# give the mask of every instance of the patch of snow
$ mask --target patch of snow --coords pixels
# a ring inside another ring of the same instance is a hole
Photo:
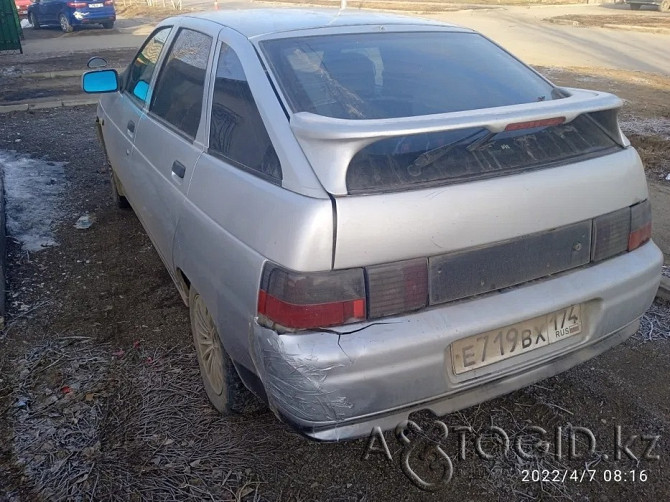
[[[59,208],[59,203],[65,190],[64,163],[34,159],[26,155],[0,150],[0,168],[4,176],[6,224],[8,234],[22,243],[23,250],[32,252],[39,251],[45,247],[57,245],[53,229],[54,224],[63,216]]]
[[[670,119],[661,117],[648,118],[644,118],[632,116],[625,116],[620,118],[620,124],[623,131],[626,134],[650,135],[659,136],[663,138],[670,139]]]

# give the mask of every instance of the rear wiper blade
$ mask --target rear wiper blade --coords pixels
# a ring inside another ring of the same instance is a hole
[[[485,129],[481,129],[465,137],[430,150],[418,156],[413,163],[408,166],[408,171],[412,173],[412,170],[419,171],[425,167],[439,160],[447,154],[453,148],[469,141],[478,136],[483,135],[481,139],[488,140],[492,134],[491,132]],[[479,145],[479,140],[475,142]]]

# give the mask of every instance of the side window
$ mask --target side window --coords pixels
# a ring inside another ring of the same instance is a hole
[[[150,111],[174,126],[191,139],[195,138],[200,120],[203,100],[206,72],[212,41],[211,37],[198,32],[182,28],[178,33],[159,74],[153,95]]]
[[[165,27],[157,31],[144,45],[129,68],[126,83],[124,89],[129,93],[144,103],[146,99],[150,83],[155,67],[172,27]]]
[[[212,105],[209,146],[210,153],[224,158],[239,166],[256,172],[272,180],[282,180],[282,173],[280,163],[251,92],[241,64],[235,52],[227,44],[222,44],[217,66]]]

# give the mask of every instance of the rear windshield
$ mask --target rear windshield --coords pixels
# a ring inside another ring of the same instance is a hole
[[[260,44],[290,108],[295,112],[305,111],[329,117],[351,119],[375,119],[425,115],[534,102],[561,98],[560,93],[549,83],[506,52],[478,33],[446,32],[390,32],[303,37],[268,40]]]
[[[622,148],[590,114],[583,114],[569,123],[548,127],[537,127],[493,134],[484,128],[471,128],[390,138],[378,141],[364,148],[354,156],[349,165],[346,181],[349,193],[366,193],[469,181],[553,166],[615,152]]]

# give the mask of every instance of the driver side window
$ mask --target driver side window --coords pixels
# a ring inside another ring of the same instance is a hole
[[[164,27],[155,32],[153,36],[145,43],[128,69],[128,73],[124,89],[128,94],[143,103],[146,101],[152,76],[163,49],[166,41],[171,31],[172,27]]]

